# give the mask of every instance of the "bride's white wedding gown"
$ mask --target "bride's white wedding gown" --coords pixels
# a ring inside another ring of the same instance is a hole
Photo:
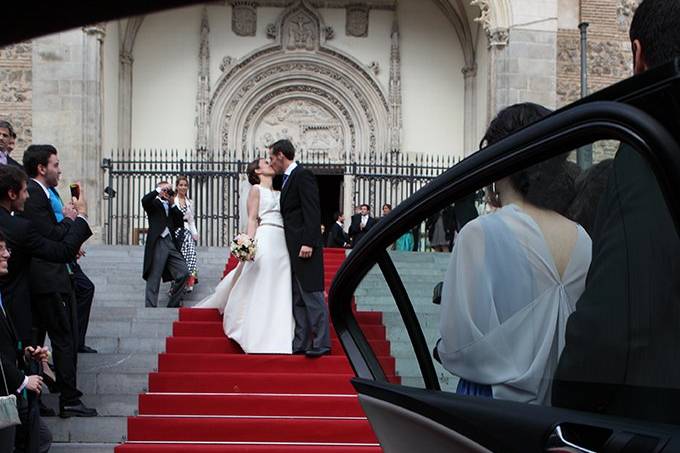
[[[259,213],[260,223],[256,231],[257,248],[254,261],[242,262],[220,282],[213,294],[199,303],[195,308],[217,308],[223,315],[223,327],[226,335],[237,342],[246,353],[265,353],[292,354],[292,344],[295,326],[292,311],[292,285],[290,260],[286,245],[279,199],[281,193],[256,185],[259,189]]]

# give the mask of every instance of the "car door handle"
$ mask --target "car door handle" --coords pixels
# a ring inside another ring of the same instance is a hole
[[[578,445],[570,441],[566,438],[564,430],[561,425],[557,425],[548,438],[545,451],[552,453],[598,453],[594,451]]]

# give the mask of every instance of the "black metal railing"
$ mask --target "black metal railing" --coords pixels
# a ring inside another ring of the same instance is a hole
[[[175,150],[114,150],[102,163],[106,184],[105,194],[106,206],[105,240],[109,244],[127,245],[143,243],[147,227],[147,220],[139,200],[163,179],[173,183],[178,176],[183,175],[189,178],[189,194],[194,203],[200,246],[225,246],[239,229],[239,195],[248,161],[226,159],[221,156],[234,154],[199,150],[181,151]],[[319,176],[332,175],[342,181],[342,191],[351,195],[353,206],[365,203],[370,204],[376,214],[386,202],[395,206],[456,163],[456,157],[392,152],[360,155],[350,162],[339,162],[323,155],[302,150],[298,154],[297,159]]]

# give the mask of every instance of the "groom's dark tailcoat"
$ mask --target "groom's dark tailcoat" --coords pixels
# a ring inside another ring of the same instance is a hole
[[[162,203],[158,198],[158,193],[155,189],[143,197],[141,202],[147,214],[148,218],[149,226],[146,238],[143,268],[143,278],[146,280],[149,275],[153,262],[155,244],[161,236],[166,227],[169,229],[171,238],[176,228],[183,227],[184,223],[182,211],[176,205],[171,208],[167,217]],[[163,273],[163,281],[166,282],[174,279],[166,268]],[[178,244],[175,243],[175,247],[179,250]]]
[[[292,172],[283,187],[280,202],[285,228],[285,235],[287,247],[294,272],[302,287],[307,292],[324,291],[323,260],[323,244],[320,229],[321,221],[319,195],[315,177],[310,171],[299,165]],[[313,254],[309,259],[303,259],[298,257],[302,245],[313,247]]]

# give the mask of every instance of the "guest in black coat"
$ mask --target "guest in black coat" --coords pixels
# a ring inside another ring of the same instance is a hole
[[[360,212],[352,216],[351,223],[349,230],[349,234],[353,247],[357,245],[361,239],[376,223],[375,218],[370,215],[370,207],[367,203],[360,206]]]
[[[22,168],[22,165],[12,158],[10,155],[14,148],[17,136],[12,126],[9,122],[0,119],[0,165],[11,165],[17,167]]]
[[[60,390],[60,415],[95,416],[97,411],[85,407],[80,402],[81,393],[77,388],[77,352],[79,344],[77,309],[71,278],[66,264],[53,262],[36,257],[30,263],[31,294],[34,325],[38,324],[48,331],[53,349],[57,386]],[[30,145],[26,151],[23,158],[25,168],[30,178],[28,185],[29,197],[24,206],[23,215],[44,238],[57,241],[62,240],[71,228],[78,213],[71,204],[64,207],[65,219],[58,223],[49,198],[56,195],[49,190],[57,186],[61,173],[57,151],[52,145]],[[39,345],[44,341],[44,337],[35,339]]]
[[[173,280],[168,307],[180,307],[182,298],[186,290],[186,283],[190,275],[187,265],[184,258],[179,251],[180,247],[174,240],[173,231],[184,226],[183,212],[174,204],[175,194],[169,183],[164,181],[159,184],[157,188],[145,195],[141,201],[149,222],[149,227],[146,239],[143,269],[143,277],[146,282],[145,307],[156,307],[158,302],[158,294],[161,278],[165,281]]]
[[[331,227],[328,233],[327,247],[334,248],[346,248],[350,247],[350,239],[348,234],[344,230],[344,215],[339,212],[335,212],[334,215],[335,223]]]
[[[43,382],[41,377],[37,374],[30,374],[28,365],[33,360],[44,362],[47,358],[47,349],[28,347],[21,353],[18,337],[12,321],[6,310],[7,300],[3,300],[0,293],[0,361],[2,365],[2,381],[0,381],[0,395],[15,395],[18,399],[18,407],[22,424],[17,427],[10,427],[0,430],[0,451],[14,452],[15,444],[23,451],[30,452],[41,452],[49,450],[52,438],[49,429],[40,418],[37,406],[29,405],[26,398],[33,400],[41,393]],[[0,279],[8,275],[8,261],[11,255],[4,236],[0,231]]]
[[[626,145],[619,149],[613,163],[606,191],[599,205],[593,228],[593,254],[585,290],[568,321],[565,336],[566,344],[560,359],[553,386],[552,405],[561,407],[674,424],[680,423],[680,393],[677,386],[680,381],[680,308],[680,239],[655,176],[647,162],[633,149]],[[635,14],[630,30],[635,74],[680,56],[680,3],[676,0],[643,0]],[[668,122],[677,124],[677,112],[669,112]]]
[[[92,233],[85,218],[87,207],[84,197],[77,203],[76,208],[80,213],[62,241],[54,241],[44,237],[36,229],[32,222],[21,215],[28,195],[26,174],[21,169],[10,166],[0,166],[0,231],[4,232],[9,246],[13,253],[9,261],[9,276],[0,282],[0,290],[4,299],[8,301],[8,310],[23,345],[32,344],[32,331],[33,317],[31,309],[30,287],[34,283],[29,280],[30,265],[33,257],[60,263],[65,263],[73,259],[82,244]],[[97,415],[95,411],[84,406],[80,400],[81,393],[75,387],[75,374],[70,382],[66,376],[61,384],[64,389],[59,397],[63,416],[88,416]],[[68,349],[65,354],[60,354],[60,358],[64,358],[65,362],[61,369],[68,369]],[[59,340],[53,340],[56,361]]]

